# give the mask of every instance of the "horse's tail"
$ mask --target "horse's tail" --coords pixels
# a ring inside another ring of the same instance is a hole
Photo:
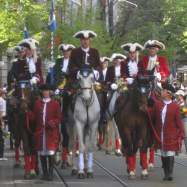
[[[83,131],[84,139],[84,143],[86,140],[86,135],[88,135],[89,131],[89,119],[88,110],[88,106],[86,106],[87,115],[87,119],[86,124],[84,128],[84,133]]]
[[[83,137],[84,135],[84,144],[86,141],[86,136],[88,135],[89,131],[89,124],[87,123],[84,128]]]

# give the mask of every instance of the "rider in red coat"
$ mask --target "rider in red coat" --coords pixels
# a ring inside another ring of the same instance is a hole
[[[35,141],[36,149],[38,152],[40,156],[43,173],[43,178],[41,179],[48,180],[53,180],[53,172],[54,160],[54,156],[59,145],[60,138],[60,134],[59,127],[61,120],[61,115],[60,106],[58,102],[50,98],[50,89],[48,85],[41,85],[43,99],[36,101],[34,108],[34,119],[36,124],[35,137]],[[49,163],[47,168],[47,157],[48,159],[48,163]]]
[[[156,40],[149,40],[144,44],[144,48],[147,49],[148,49],[148,56],[144,56],[139,64],[140,73],[142,73],[144,74],[149,71],[151,72],[157,77],[158,81],[160,81],[165,82],[168,77],[169,77],[170,73],[168,65],[168,62],[166,58],[162,56],[158,56],[157,54],[160,49],[165,49],[165,48],[164,44]]]
[[[156,140],[156,148],[160,149],[161,153],[162,163],[165,175],[164,180],[173,180],[173,175],[172,177],[174,163],[174,159],[175,153],[180,151],[181,149],[181,141],[184,136],[184,130],[182,120],[180,115],[180,111],[179,107],[176,103],[172,101],[173,93],[175,93],[175,89],[169,84],[164,84],[163,87],[164,88],[161,93],[162,99],[162,101],[159,101],[155,102],[153,110],[154,117],[153,118],[155,128],[156,132],[155,134]]]

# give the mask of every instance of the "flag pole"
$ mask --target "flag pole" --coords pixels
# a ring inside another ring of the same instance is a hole
[[[51,32],[51,62],[54,62],[54,32]]]

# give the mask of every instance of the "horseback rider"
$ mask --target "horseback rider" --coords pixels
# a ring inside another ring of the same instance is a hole
[[[126,75],[125,74],[124,61],[126,58],[127,57],[119,53],[115,53],[113,54],[112,54],[111,58],[112,64],[113,65],[109,67],[106,77],[106,80],[107,84],[111,85],[111,84],[116,82],[117,79],[121,78],[125,78]]]
[[[63,102],[60,104],[62,105],[61,107],[63,111],[63,118],[61,128],[61,130],[63,138],[62,147],[63,145],[62,159],[62,163],[61,167],[62,169],[67,167],[68,164],[67,161],[68,150],[69,138],[66,127],[68,118],[68,108],[71,103],[72,96],[70,92],[69,77],[69,65],[71,53],[72,51],[75,47],[71,44],[60,44],[59,46],[59,50],[62,54],[63,56],[59,58],[58,57],[55,64],[52,68],[47,76],[47,82],[50,86],[51,84],[56,89],[55,93],[58,94],[62,94],[63,98]]]
[[[93,38],[97,36],[98,35],[94,32],[89,30],[83,30],[74,34],[74,37],[80,39],[80,42],[81,46],[77,48],[72,50],[70,61],[69,69],[70,73],[70,78],[71,76],[72,81],[76,80],[77,72],[85,65],[86,65],[93,69],[95,76],[95,78],[99,78],[98,71],[97,71],[100,65],[100,58],[99,53],[97,49],[91,47],[91,38]]]
[[[137,53],[141,51],[142,49],[143,51],[143,46],[138,43],[126,43],[125,45],[124,43],[121,47],[123,50],[128,52],[128,57],[125,61],[125,66],[124,64],[126,78],[127,82],[129,85],[133,83],[134,79],[138,76],[139,69],[138,68],[139,59],[138,56],[139,54]]]
[[[170,74],[170,72],[168,66],[168,62],[167,58],[163,56],[159,56],[157,53],[161,50],[163,50],[165,49],[165,45],[163,43],[156,40],[148,40],[144,45],[144,49],[147,49],[148,51],[148,56],[144,56],[141,60],[139,64],[139,74],[141,74],[145,75],[148,73],[150,73],[156,77],[157,83],[159,85],[167,80]],[[148,165],[149,169],[153,169],[154,165],[154,152],[155,152],[153,147],[150,148]],[[154,101],[154,97],[152,92],[151,97]]]
[[[169,76],[170,74],[170,72],[168,66],[168,61],[165,56],[160,56],[157,54],[162,48],[163,50],[165,49],[165,45],[162,43],[156,40],[149,40],[144,44],[144,48],[148,50],[148,56],[144,56],[141,60],[139,64],[140,72],[141,73],[146,74],[146,72],[153,71],[154,71],[153,74],[157,77],[158,81],[165,82]]]
[[[38,169],[36,163],[36,155],[34,143],[33,133],[31,127],[27,125],[30,124],[29,121],[26,120],[30,111],[33,107],[33,102],[28,99],[24,92],[24,89],[29,91],[28,93],[37,88],[37,85],[41,84],[43,81],[41,66],[41,59],[37,55],[37,41],[31,38],[22,40],[19,44],[19,47],[21,47],[19,58],[14,62],[10,71],[9,86],[13,82],[15,82],[15,95],[18,101],[17,108],[19,111],[17,115],[15,116],[16,120],[16,128],[17,130],[15,143],[16,149],[16,160],[18,165],[19,159],[19,147],[21,139],[23,143],[24,154],[25,168],[24,166],[25,171],[24,178],[29,179],[35,177],[36,173],[34,172]],[[29,99],[35,99],[34,98]]]
[[[106,82],[109,86],[108,96],[109,95],[111,95],[109,99],[108,97],[107,113],[109,116],[110,120],[112,120],[112,123],[115,135],[115,153],[117,156],[121,156],[121,142],[118,129],[117,128],[115,121],[113,117],[115,111],[110,111],[110,104],[114,95],[116,95],[113,93],[117,93],[118,96],[118,93],[114,91],[118,90],[117,89],[117,83],[120,79],[124,80],[125,76],[124,60],[126,59],[126,56],[123,55],[118,53],[114,53],[111,57],[111,60],[113,64],[108,69],[106,76]],[[106,151],[106,154],[109,154],[109,151]],[[111,140],[108,142],[109,143]],[[116,103],[116,100],[115,101]]]

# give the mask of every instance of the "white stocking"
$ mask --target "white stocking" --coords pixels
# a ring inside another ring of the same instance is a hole
[[[93,154],[94,153],[90,152],[88,154],[88,169],[91,170],[92,170],[93,166]]]
[[[79,155],[79,170],[82,171],[83,171],[84,167],[84,154],[80,152]]]

